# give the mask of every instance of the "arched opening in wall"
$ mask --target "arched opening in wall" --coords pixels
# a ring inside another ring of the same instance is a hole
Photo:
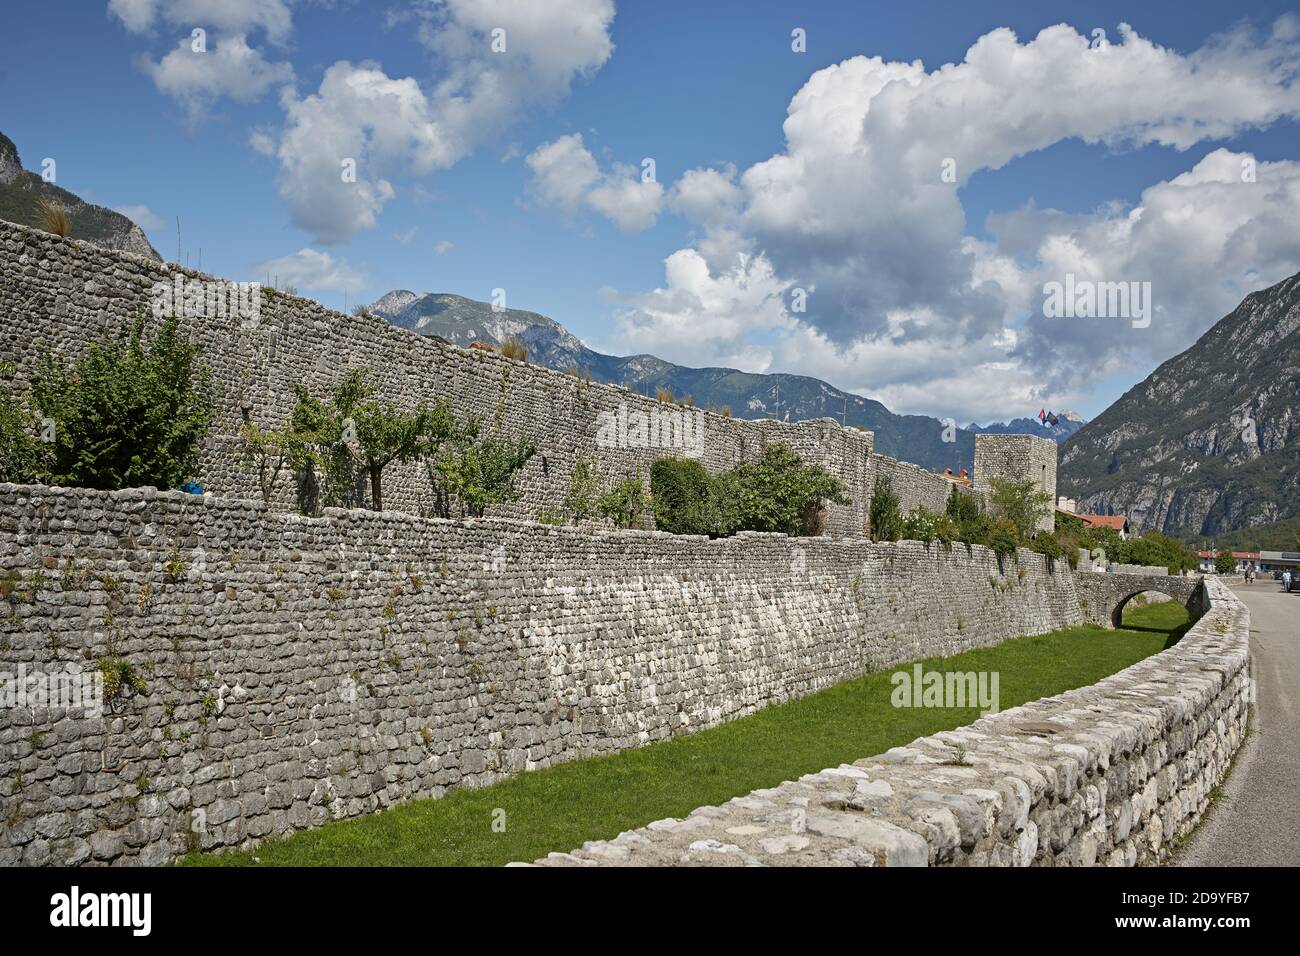
[[[1112,614],[1112,623],[1115,628],[1136,632],[1167,632],[1171,635],[1165,646],[1173,646],[1193,624],[1197,615],[1179,599],[1158,591],[1146,590],[1127,595],[1117,603]]]

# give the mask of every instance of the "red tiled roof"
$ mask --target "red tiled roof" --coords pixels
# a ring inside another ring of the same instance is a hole
[[[1233,551],[1232,555],[1235,559],[1256,560],[1260,557],[1260,551]],[[1218,552],[1210,550],[1197,550],[1198,557],[1203,558],[1212,558],[1217,557]]]
[[[1112,516],[1104,515],[1081,514],[1077,515],[1089,528],[1100,527],[1107,527],[1117,531],[1123,531],[1127,523],[1127,518],[1121,514]]]

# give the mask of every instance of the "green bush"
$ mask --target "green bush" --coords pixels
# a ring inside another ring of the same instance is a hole
[[[777,443],[765,447],[760,461],[740,465],[721,476],[717,486],[717,510],[722,516],[721,534],[731,534],[744,530],[784,533],[791,536],[811,536],[821,533],[823,522],[823,501],[848,504],[841,482],[818,465],[807,465],[788,445]]]
[[[1017,548],[1021,545],[1021,539],[1018,527],[1007,517],[996,517],[990,522],[985,539],[983,543],[994,551],[1000,558],[1010,555],[1015,556]]]
[[[166,319],[155,335],[146,341],[144,320],[125,323],[114,335],[107,331],[69,369],[56,354],[45,355],[32,382],[33,402],[40,415],[53,420],[54,428],[50,483],[112,490],[150,485],[162,489],[174,489],[195,476],[199,451],[212,423],[214,394],[207,368],[199,360],[200,350],[180,330],[177,318]]]
[[[945,514],[939,514],[923,507],[917,507],[902,516],[900,523],[899,538],[903,540],[915,540],[929,544],[936,540],[946,545],[957,538],[957,525]]]
[[[666,458],[653,462],[650,471],[652,508],[657,529],[676,534],[710,535],[716,533],[717,526],[710,507],[713,496],[713,479],[697,460],[682,458]]]
[[[675,533],[726,536],[742,531],[778,532],[797,537],[820,534],[824,520],[824,502],[848,503],[842,483],[819,466],[806,464],[788,445],[778,443],[766,446],[759,461],[746,463],[716,476],[710,476],[699,462],[688,459],[660,459],[651,467],[651,495],[657,528]]]
[[[450,517],[450,502],[455,498],[469,516],[482,517],[490,506],[515,500],[520,496],[514,484],[518,474],[536,452],[536,447],[531,441],[506,437],[495,430],[487,434],[482,434],[482,423],[474,418],[451,430],[451,437],[447,439],[430,472],[443,517]]]
[[[1231,574],[1235,572],[1237,567],[1237,563],[1230,550],[1220,550],[1215,557],[1215,569],[1218,574]]]

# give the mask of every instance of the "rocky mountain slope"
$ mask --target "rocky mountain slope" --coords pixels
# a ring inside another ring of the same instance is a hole
[[[1281,521],[1300,515],[1300,278],[1299,274],[1251,295],[1184,352],[1166,362],[1068,440],[1062,449],[1058,488],[1078,499],[1080,510],[1126,515],[1138,530],[1155,529],[1193,539]]]
[[[728,368],[686,368],[649,355],[618,357],[592,351],[554,319],[536,313],[513,309],[494,313],[490,304],[450,294],[418,294],[398,289],[378,299],[370,310],[397,326],[440,337],[463,347],[476,340],[497,344],[508,335],[518,336],[529,348],[529,360],[557,370],[589,372],[596,381],[623,384],[643,394],[654,394],[656,387],[670,388],[678,399],[690,396],[698,407],[729,408],[735,417],[788,419],[794,421],[828,417],[874,431],[877,451],[933,469],[973,467],[974,434],[966,429],[955,429],[955,441],[944,442],[944,426],[937,418],[893,414],[881,403],[839,390],[815,378],[800,375],[748,373]]]
[[[161,256],[154,250],[141,228],[127,217],[110,209],[85,202],[73,193],[46,181],[38,174],[24,170],[15,144],[0,132],[0,219],[42,229],[39,207],[42,200],[49,200],[62,204],[68,212],[72,238],[85,240],[109,249],[119,250],[149,257],[161,261]]]

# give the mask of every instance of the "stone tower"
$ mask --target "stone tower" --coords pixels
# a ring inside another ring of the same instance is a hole
[[[1032,480],[1037,488],[1049,495],[1049,504],[1046,516],[1039,522],[1038,529],[1051,532],[1055,526],[1051,505],[1056,499],[1057,443],[1050,439],[1026,435],[976,434],[973,482],[975,489],[985,496],[990,489],[990,480],[995,478],[1013,481]]]

